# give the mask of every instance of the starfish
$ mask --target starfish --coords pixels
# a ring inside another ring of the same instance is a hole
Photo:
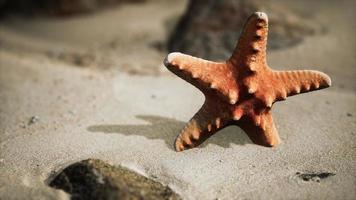
[[[213,62],[176,52],[171,53],[165,58],[164,63],[167,68],[175,74],[198,88],[205,95],[205,101],[200,109],[186,125],[175,141],[175,147],[176,151],[181,151],[195,147],[203,143],[206,139],[225,127],[231,125],[236,125],[243,129],[254,143],[265,146],[272,147],[280,144],[280,139],[272,118],[271,109],[274,102],[284,100],[288,97],[294,95],[324,88],[331,86],[331,80],[328,75],[318,71],[310,70],[280,71],[276,71],[268,67],[266,60],[266,52],[268,29],[268,19],[266,14],[261,12],[256,12],[250,16],[245,24],[237,45],[230,58],[224,62]]]

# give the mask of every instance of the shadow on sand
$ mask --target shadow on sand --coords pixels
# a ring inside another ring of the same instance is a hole
[[[141,119],[150,123],[151,124],[135,125],[98,125],[90,126],[86,129],[91,132],[100,132],[110,134],[114,133],[126,135],[138,135],[143,136],[149,139],[160,139],[164,140],[168,147],[173,150],[173,142],[184,126],[186,122],[175,120],[175,119],[158,116],[148,115],[137,115],[136,118]],[[214,135],[201,145],[200,147],[204,147],[208,143],[212,143],[220,146],[225,148],[229,148],[231,144],[243,145],[245,144],[252,143],[246,134],[241,129],[236,126],[230,126],[225,128]]]

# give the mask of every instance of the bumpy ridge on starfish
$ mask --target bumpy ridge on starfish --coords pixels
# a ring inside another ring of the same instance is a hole
[[[248,93],[252,94],[263,102],[266,107],[271,107],[274,102],[280,100],[285,100],[289,96],[325,88],[331,86],[331,81],[329,77],[325,74],[321,72],[310,70],[284,71],[273,71],[267,68],[267,70],[263,72],[263,76],[249,76],[244,79],[244,83],[246,88],[248,88]]]
[[[255,63],[266,63],[266,49],[268,30],[268,19],[266,14],[261,12],[257,12],[250,16],[250,17],[247,21],[244,28],[237,45],[232,55],[229,60],[233,65],[238,65],[242,67],[246,67],[252,71],[257,71],[262,69],[260,68],[264,66]]]
[[[178,152],[188,148],[192,148],[199,145],[206,140],[210,136],[226,126],[231,118],[231,114],[228,110],[227,104],[222,101],[224,100],[217,99],[213,96],[209,96],[208,93],[209,98],[207,98],[203,105],[200,109],[186,125],[183,129],[180,134],[176,139],[175,144],[175,148]],[[221,102],[219,103],[216,106],[216,102]]]
[[[175,141],[175,147],[178,152],[187,149],[197,146],[219,130],[230,125],[238,125],[243,129],[254,143],[266,146],[276,146],[280,141],[277,131],[274,124],[271,112],[271,108],[274,102],[284,100],[289,96],[320,89],[331,86],[331,80],[327,75],[321,72],[309,70],[285,71],[275,71],[269,68],[266,62],[266,49],[268,30],[268,22],[267,15],[260,12],[256,12],[247,20],[235,50],[229,60],[225,62],[212,62],[180,53],[172,53],[167,56],[164,62],[168,69],[177,75],[195,86],[202,91],[206,99],[202,107],[187,124]]]
[[[256,144],[271,147],[278,145],[280,143],[280,139],[274,124],[271,112],[268,110],[258,115],[254,115],[254,117],[247,118],[249,117],[244,118],[237,122],[236,121],[236,125],[237,125],[243,129],[248,135],[251,140]]]
[[[182,78],[196,86],[203,91],[203,93],[209,92],[208,88],[216,90],[226,97],[228,101],[232,104],[236,103],[238,99],[238,87],[235,78],[234,79],[235,74],[234,70],[230,66],[223,63],[213,62],[191,56],[183,54],[178,52],[174,52],[169,54],[166,58],[164,62],[168,69]],[[229,74],[224,72],[229,71]]]
[[[295,71],[282,71],[274,73],[275,77],[276,80],[280,81],[282,86],[280,90],[284,89],[288,96],[294,95],[303,92],[307,92],[313,90],[322,89],[331,86],[331,79],[324,73],[318,71],[308,70],[299,70]]]

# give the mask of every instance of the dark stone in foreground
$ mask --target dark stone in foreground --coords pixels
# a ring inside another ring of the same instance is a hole
[[[262,0],[191,0],[186,12],[181,19],[168,41],[168,51],[172,52],[176,51],[207,59],[218,60],[226,60],[233,50],[245,22],[250,15],[257,11],[261,11],[266,12],[269,18],[269,27],[270,27],[268,49],[279,49],[295,45],[301,42],[305,36],[312,35],[323,31],[322,26],[315,23],[308,19],[302,17],[302,14],[298,14],[287,7],[270,1]]]
[[[163,185],[122,167],[112,166],[100,160],[90,159],[73,164],[66,168],[50,182],[50,186],[58,189],[62,189],[70,194],[71,194],[71,199],[75,200],[88,199],[121,199],[125,200],[146,199],[148,200],[153,199],[169,199],[171,200],[180,199],[178,195],[172,191],[169,187]]]
[[[336,175],[337,174],[327,172],[313,173],[303,173],[297,172],[296,175],[304,181],[309,181],[320,182],[321,179],[324,179],[329,177],[332,176]]]

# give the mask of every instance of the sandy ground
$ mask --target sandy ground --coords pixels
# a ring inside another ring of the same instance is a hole
[[[169,186],[185,199],[354,199],[356,195],[356,44],[354,35],[356,28],[354,3],[346,1],[335,2],[331,1],[329,6],[313,5],[308,8],[317,10],[317,18],[329,28],[326,34],[306,38],[301,45],[268,53],[268,64],[275,69],[313,69],[323,71],[331,76],[333,83],[331,88],[290,98],[286,101],[275,104],[273,114],[283,143],[276,148],[266,148],[253,144],[239,127],[228,127],[212,137],[199,148],[178,153],[172,149],[174,139],[184,124],[199,108],[203,101],[203,97],[198,90],[168,72],[161,63],[166,53],[156,49],[165,41],[168,31],[185,6],[186,1],[149,1],[144,4],[126,5],[90,15],[61,19],[9,17],[0,24],[0,199],[67,199],[68,195],[61,191],[48,187],[48,182],[66,166],[87,158],[98,158],[111,164],[124,166]],[[318,181],[303,181],[297,173],[319,173],[324,172],[336,174]],[[38,121],[30,122],[32,116],[38,116]],[[81,67],[83,62],[89,63],[89,67]]]

